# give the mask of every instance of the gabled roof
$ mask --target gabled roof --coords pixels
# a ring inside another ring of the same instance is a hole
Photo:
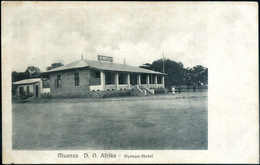
[[[96,61],[92,60],[86,60],[82,59],[68,64],[60,67],[55,68],[51,70],[45,72],[43,73],[48,73],[61,71],[73,69],[82,68],[87,67],[100,70],[111,71],[132,72],[136,73],[140,73],[159,74],[166,74],[164,73],[158,72],[142,68],[128,65],[124,64],[120,64],[105,62]]]
[[[41,81],[41,79],[39,78],[33,78],[31,79],[26,79],[14,82],[13,84],[17,85],[26,84],[31,84],[36,83]]]

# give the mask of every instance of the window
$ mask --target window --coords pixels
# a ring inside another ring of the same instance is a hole
[[[55,82],[56,86],[56,88],[61,88],[61,75],[57,75],[57,78]]]
[[[100,78],[100,71],[95,71],[95,78]]]
[[[75,83],[74,84],[76,87],[79,86],[80,82],[79,76],[79,72],[75,72],[74,75],[74,81]]]
[[[115,84],[115,73],[109,72],[105,72],[105,84],[109,85],[110,84]]]

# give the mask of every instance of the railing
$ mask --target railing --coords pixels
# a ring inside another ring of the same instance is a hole
[[[129,89],[129,88],[128,84],[120,84],[122,85],[118,85],[118,89]]]
[[[101,90],[99,91],[103,90],[103,87],[101,85],[90,85],[89,88],[90,91],[94,91]]]
[[[129,88],[128,84],[120,84],[118,85],[113,84],[109,85],[105,85],[105,90],[112,90],[119,89],[117,90],[124,89],[129,89]]]
[[[135,86],[147,88],[147,89],[154,88],[162,88],[165,86],[162,84],[148,84],[134,85],[130,85],[130,86],[127,84],[119,84],[118,86],[115,84],[108,84],[110,85],[106,85],[103,87],[100,85],[90,85],[89,87],[90,91],[105,90],[115,90],[126,89],[130,89],[130,88]]]
[[[42,88],[42,89],[41,93],[46,94],[50,93],[50,88]]]
[[[141,84],[140,86],[147,88],[163,88],[164,86],[164,84]]]
[[[140,88],[145,94],[146,96],[149,92],[149,94],[154,94],[154,92],[155,94],[154,89],[151,89],[144,86],[141,86]]]
[[[164,88],[164,84],[157,84],[157,88]]]
[[[139,92],[146,94],[138,85],[136,87]]]
[[[114,84],[110,84],[112,85],[105,85],[105,90],[115,90],[116,89],[116,85]]]

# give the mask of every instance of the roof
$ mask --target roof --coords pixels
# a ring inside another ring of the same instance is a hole
[[[158,72],[142,68],[134,66],[132,66],[124,64],[120,64],[105,62],[96,61],[92,60],[86,60],[82,59],[68,64],[60,67],[55,68],[51,70],[44,72],[45,73],[56,72],[66,70],[81,68],[87,67],[100,70],[111,71],[116,71],[129,72],[140,73],[159,74],[163,74],[167,75],[164,73]]]
[[[26,84],[31,84],[36,83],[42,80],[39,78],[34,78],[32,79],[26,79],[14,82],[13,84],[17,85]]]

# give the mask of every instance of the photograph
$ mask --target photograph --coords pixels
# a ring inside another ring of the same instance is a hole
[[[252,163],[259,162],[258,46],[258,4],[249,2],[154,2],[150,1],[140,2],[122,1],[118,2],[50,1],[39,2],[27,1],[15,2],[4,1],[1,6],[2,10],[1,34],[2,42],[2,78],[3,152],[2,156],[5,163],[9,164],[46,163]]]
[[[49,9],[47,15],[45,8],[38,5],[31,5],[36,7],[17,8],[16,13],[9,21],[12,34],[10,41],[21,45],[12,51],[22,59],[13,62],[12,79],[12,85],[13,149],[18,150],[99,149],[103,150],[148,149],[160,150],[169,149],[207,149],[208,139],[207,94],[208,82],[207,53],[203,50],[207,43],[207,36],[203,33],[206,29],[205,24],[199,20],[194,22],[190,27],[175,20],[182,19],[181,11],[176,8],[174,17],[168,18],[169,10],[161,11],[156,15],[148,8],[144,10],[138,7],[127,7],[132,10],[115,11],[109,14],[105,14],[108,7],[96,7],[88,6],[71,8],[67,6],[61,10]]]

